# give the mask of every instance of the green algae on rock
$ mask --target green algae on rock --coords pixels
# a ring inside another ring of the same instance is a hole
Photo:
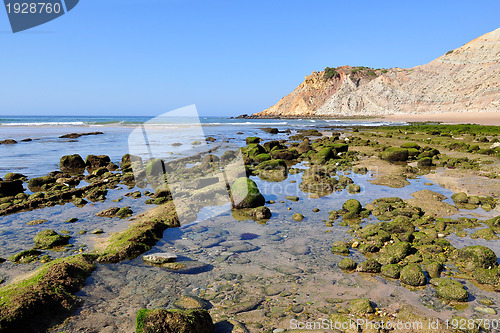
[[[437,287],[436,291],[439,296],[445,299],[455,301],[465,302],[468,300],[469,294],[465,289],[461,283],[455,280],[446,278],[441,278],[437,283]]]
[[[259,190],[256,183],[252,180],[246,177],[241,177],[234,182],[231,188],[231,195],[233,203],[233,207],[238,209],[241,208],[253,208],[265,205],[265,199]]]
[[[34,239],[35,243],[35,248],[42,249],[52,249],[56,247],[61,246],[68,244],[69,240],[72,237],[59,234],[52,229],[42,231],[35,235]]]
[[[427,280],[424,273],[418,264],[412,263],[406,266],[401,270],[400,277],[400,281],[408,285],[413,286],[422,286],[426,284]]]
[[[136,333],[161,333],[178,332],[215,333],[215,327],[209,313],[205,310],[172,310],[158,309],[152,310],[142,309],[137,313],[136,320]]]

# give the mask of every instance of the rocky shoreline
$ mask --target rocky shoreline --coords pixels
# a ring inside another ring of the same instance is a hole
[[[432,286],[435,299],[454,308],[456,317],[476,299],[464,282],[468,281],[489,292],[499,292],[500,277],[497,254],[488,247],[476,244],[456,249],[447,238],[452,235],[488,241],[498,239],[500,224],[497,205],[500,194],[500,128],[493,126],[457,125],[412,125],[408,126],[369,128],[355,127],[339,132],[311,129],[291,133],[287,139],[262,141],[259,137],[248,137],[240,151],[247,171],[229,187],[234,204],[231,218],[237,221],[251,219],[264,226],[273,216],[277,202],[265,198],[268,194],[253,179],[276,185],[295,174],[302,181],[295,186],[312,201],[338,193],[348,193],[355,196],[363,190],[352,176],[375,172],[371,183],[393,189],[391,197],[379,197],[364,205],[354,198],[345,201],[339,210],[321,206],[309,213],[296,209],[290,219],[297,223],[308,223],[310,214],[328,210],[329,218],[323,222],[326,228],[343,227],[352,238],[332,242],[324,251],[338,256],[337,275],[367,274],[373,279],[384,279],[410,289]],[[106,202],[108,193],[124,185],[138,199],[145,195],[147,202],[159,205],[141,215],[132,217],[132,222],[126,229],[99,240],[91,251],[50,261],[24,279],[20,277],[0,289],[0,331],[18,330],[35,331],[51,326],[70,314],[80,303],[75,295],[98,264],[115,263],[136,258],[153,248],[164,236],[165,230],[181,226],[169,190],[144,191],[145,182],[154,183],[164,176],[155,172],[158,160],[146,161],[141,172],[133,172],[131,165],[139,159],[125,154],[119,166],[103,155],[89,155],[85,160],[77,154],[61,157],[59,170],[42,177],[28,179],[23,174],[8,174],[0,182],[0,216],[70,204],[83,207],[89,202]],[[169,325],[186,325],[186,330],[197,331],[189,323],[215,322],[215,327],[233,327],[234,331],[244,332],[249,325],[253,331],[268,332],[284,327],[286,320],[312,318],[319,315],[319,307],[303,312],[307,304],[298,304],[277,314],[272,311],[261,314],[273,302],[282,303],[290,295],[280,296],[286,290],[265,291],[263,298],[245,299],[245,303],[228,305],[227,298],[230,294],[207,291],[198,296],[220,305],[198,313],[199,305],[189,305],[179,310],[139,311],[137,332],[161,329],[167,333]],[[338,321],[361,318],[375,322],[409,314],[408,308],[381,310],[374,300],[341,298],[321,306],[331,320]],[[442,174],[448,170],[462,172],[456,179],[475,177],[481,184],[474,186],[466,184],[450,198],[429,190],[423,190],[412,193],[412,199],[400,199],[397,191],[409,185],[412,180],[427,175]],[[211,150],[209,154],[178,160],[179,175],[203,173],[208,185],[194,194],[201,198],[215,190],[210,181],[214,176],[206,169],[214,170],[238,157],[236,152]],[[10,257],[9,261],[27,265],[43,260],[40,255],[67,246],[70,236],[47,229],[34,238],[34,247]],[[248,243],[214,243],[210,247],[224,245],[231,254],[257,251],[258,247]],[[186,270],[185,261],[164,262],[163,270]],[[492,304],[480,307],[485,315],[494,315],[498,309],[498,300],[490,300]],[[299,197],[289,195],[278,200],[293,202],[296,208],[304,204]],[[248,317],[254,311],[269,319],[263,325],[262,319]],[[304,271],[285,270],[287,279]],[[215,205],[214,197],[202,200],[203,205]],[[100,212],[103,217],[117,215],[119,206],[111,213]],[[199,206],[193,206],[193,215],[187,219],[195,220]],[[473,218],[472,213],[479,210],[482,218]],[[32,194],[24,194],[25,183]],[[242,297],[250,291],[241,289]],[[28,315],[34,319],[28,322],[24,320]],[[127,211],[123,217],[133,214]],[[81,182],[89,184],[78,187]]]

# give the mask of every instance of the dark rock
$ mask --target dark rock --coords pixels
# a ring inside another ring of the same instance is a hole
[[[19,180],[6,180],[0,181],[0,197],[5,197],[14,196],[20,193],[24,192],[23,184],[22,180],[17,179]]]
[[[82,136],[95,135],[100,135],[105,134],[102,132],[90,132],[86,133],[72,133],[63,135],[58,138],[65,138],[74,139],[78,138]]]
[[[0,141],[0,145],[3,144],[17,144],[17,141],[16,141],[12,139],[5,139],[7,140]]]
[[[60,160],[59,167],[63,172],[80,172],[84,170],[85,168],[85,163],[81,156],[78,154],[75,154],[71,155],[67,155],[63,156]]]
[[[197,333],[215,333],[215,327],[209,313],[205,310],[167,310],[163,309],[151,310],[142,309],[137,313],[136,322],[136,333],[143,333],[154,332],[159,333],[187,332]]]
[[[102,168],[106,168],[111,161],[108,155],[97,155],[99,156],[93,155],[88,155],[85,160],[85,164],[86,168],[92,170]]]
[[[111,207],[107,209],[99,212],[96,214],[95,215],[99,217],[107,217],[111,218],[117,215],[115,214],[121,209],[117,207]]]

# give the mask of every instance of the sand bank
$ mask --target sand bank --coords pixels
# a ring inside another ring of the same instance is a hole
[[[449,124],[466,123],[472,123],[484,125],[489,125],[500,126],[500,111],[496,112],[450,112],[436,113],[414,114],[401,114],[384,117],[383,120],[396,122],[400,121],[417,122],[436,121]]]

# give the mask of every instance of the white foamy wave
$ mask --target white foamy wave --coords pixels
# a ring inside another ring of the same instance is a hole
[[[20,122],[15,122],[17,123],[0,123],[0,126],[85,126],[86,124],[87,123],[81,122],[28,122],[24,123]]]

